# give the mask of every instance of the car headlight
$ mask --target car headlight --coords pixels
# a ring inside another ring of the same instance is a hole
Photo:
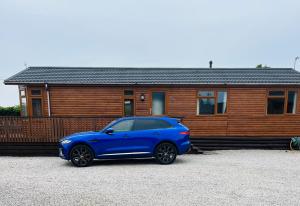
[[[67,144],[71,142],[71,140],[64,140],[60,143],[63,144]]]

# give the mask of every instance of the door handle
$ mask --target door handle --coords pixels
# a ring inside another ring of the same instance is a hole
[[[151,134],[156,135],[160,135],[160,133],[158,132],[154,132]]]
[[[126,134],[124,134],[123,137],[127,137],[126,138],[130,136]]]
[[[93,140],[89,140],[89,142],[99,142],[101,140],[97,139],[91,139]]]

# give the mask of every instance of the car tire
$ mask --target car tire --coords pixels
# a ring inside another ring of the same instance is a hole
[[[91,162],[92,164],[94,158],[94,154],[92,150],[86,145],[84,145],[80,144],[82,145],[77,145],[73,147],[70,153],[70,158],[73,165],[79,167],[85,167],[91,165]]]
[[[156,147],[155,152],[155,158],[158,163],[163,164],[170,164],[174,162],[176,158],[177,153],[177,149],[173,144],[166,142],[162,143],[161,143]]]

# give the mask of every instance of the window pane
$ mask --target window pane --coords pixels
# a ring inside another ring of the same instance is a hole
[[[133,90],[124,90],[124,95],[127,96],[132,96],[133,94]]]
[[[214,91],[199,91],[198,94],[199,96],[208,97],[213,97],[214,95]]]
[[[284,91],[269,91],[269,96],[284,96]]]
[[[169,123],[163,120],[154,120],[140,119],[136,119],[134,125],[134,130],[143,130],[156,129],[165,128],[169,128],[172,126]]]
[[[31,95],[41,95],[41,90],[31,90]]]
[[[126,120],[122,121],[118,123],[113,126],[112,125],[112,129],[115,131],[113,132],[122,132],[131,131],[132,129],[134,120]]]
[[[42,115],[42,110],[41,99],[32,99],[32,116],[37,117],[43,116]]]
[[[222,92],[218,92],[218,97],[217,101],[218,101],[217,109],[217,113],[222,114],[226,113],[227,107],[227,92],[223,91]]]
[[[161,115],[165,114],[165,93],[163,92],[153,92],[152,95],[152,114],[155,115]]]
[[[20,94],[21,96],[25,96],[25,90],[20,90]]]
[[[21,116],[27,116],[27,104],[26,97],[21,97]]]
[[[198,108],[199,114],[214,114],[215,103],[215,99],[213,98],[201,98],[200,100],[199,98]]]
[[[284,112],[284,98],[274,98],[276,99],[269,98],[268,100],[268,104],[267,113],[270,114],[283,114]]]
[[[297,97],[297,93],[294,91],[289,91],[288,94],[288,102],[287,109],[287,113],[291,113],[295,114],[296,112],[296,107]]]
[[[128,99],[124,100],[124,115],[127,116],[133,116],[134,112],[134,101],[131,99]]]

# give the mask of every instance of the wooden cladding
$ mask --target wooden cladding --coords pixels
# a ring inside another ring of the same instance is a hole
[[[50,87],[50,94],[51,108],[52,116],[92,116],[115,115],[122,116],[123,112],[123,89],[118,88],[100,87]]]
[[[166,93],[165,112],[168,116],[180,117],[184,117],[183,122],[190,128],[192,137],[275,137],[300,136],[300,95],[296,96],[295,114],[267,115],[267,107],[268,91],[273,90],[273,87],[219,87],[212,88],[216,93],[214,96],[216,102],[217,98],[217,91],[226,91],[227,97],[226,111],[224,114],[212,115],[197,115],[198,91],[209,91],[207,87],[150,87],[135,86],[132,88],[118,86],[114,87],[88,86],[50,86],[50,90],[51,112],[53,117],[82,117],[114,115],[115,116],[124,116],[124,99],[130,96],[134,104],[134,115],[139,116],[146,116],[151,115],[152,95],[152,91],[162,91]],[[47,113],[47,103],[46,92],[42,89],[44,117]],[[285,91],[295,91],[299,95],[299,88],[281,88]],[[143,102],[140,97],[143,93],[144,98]],[[126,91],[124,90],[131,90],[134,92]]]

